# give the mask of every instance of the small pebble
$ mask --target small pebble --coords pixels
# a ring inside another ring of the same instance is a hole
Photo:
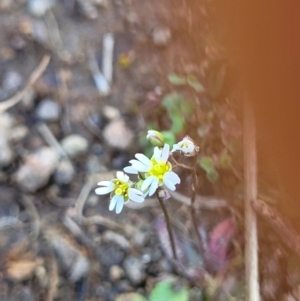
[[[34,192],[46,185],[51,175],[54,171],[58,163],[58,158],[56,152],[52,149],[47,147],[43,147],[39,149],[39,150],[25,158],[25,163],[20,167],[15,176],[16,181],[21,188],[26,191],[30,192]]]
[[[69,160],[62,160],[58,165],[55,171],[54,175],[54,179],[57,184],[61,185],[65,185],[71,183],[74,178],[75,174],[75,170],[72,164]]]
[[[62,147],[68,155],[72,158],[85,153],[88,149],[88,143],[87,139],[81,136],[76,134],[73,134],[66,137],[61,141],[61,145]]]
[[[103,134],[105,140],[108,144],[110,146],[119,149],[127,149],[131,145],[133,141],[134,135],[131,129],[128,128],[125,123],[123,119],[117,119],[119,120],[114,120],[109,123],[105,128]]]
[[[56,102],[51,99],[43,99],[39,104],[36,110],[36,117],[44,121],[58,121],[60,117],[60,107]]]
[[[21,141],[28,135],[29,131],[28,127],[27,127],[23,125],[19,125],[17,126],[12,128],[9,132],[9,141],[15,142],[19,142]]]
[[[156,27],[155,27],[152,34],[152,38],[153,42],[156,46],[161,46],[159,47],[165,46],[168,44],[171,38],[171,29],[165,26],[158,26]]]
[[[112,266],[109,270],[109,277],[112,282],[115,282],[122,278],[124,275],[124,270],[119,266],[116,265]]]
[[[102,110],[104,117],[105,117],[109,120],[119,119],[121,116],[119,110],[114,107],[106,105],[107,106],[104,106]]]
[[[133,242],[136,247],[144,247],[147,242],[148,238],[148,237],[147,233],[141,231],[137,231],[134,235],[133,240]]]
[[[15,123],[15,119],[9,113],[5,112],[5,113],[0,114],[0,129],[3,131],[7,131],[11,128],[12,128]]]
[[[100,173],[108,171],[106,167],[100,158],[94,155],[92,155],[88,157],[86,163],[86,170],[87,172],[92,174],[95,173]]]
[[[125,273],[128,277],[130,281],[131,281],[133,285],[138,285],[145,280],[145,275],[144,271],[145,267],[143,262],[139,258],[131,256],[130,256],[126,258],[124,262],[124,267]]]
[[[14,92],[16,91],[22,86],[23,80],[22,76],[16,71],[12,70],[8,70],[4,75],[3,83],[2,84],[2,88],[8,92]]]

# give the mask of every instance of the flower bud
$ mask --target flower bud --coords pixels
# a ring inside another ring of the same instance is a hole
[[[147,134],[147,138],[148,140],[153,146],[162,147],[164,146],[164,137],[160,132],[153,130],[149,130]]]

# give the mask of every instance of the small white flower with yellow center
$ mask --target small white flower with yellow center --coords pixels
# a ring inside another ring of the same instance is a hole
[[[178,143],[173,145],[172,152],[178,151],[182,152],[185,156],[189,157],[194,156],[199,152],[199,148],[189,136],[185,136],[182,141],[178,142]]]
[[[130,181],[128,176],[119,170],[116,174],[117,178],[110,181],[102,181],[96,184],[104,187],[97,188],[95,191],[96,194],[101,195],[111,193],[111,199],[109,207],[109,210],[112,211],[116,208],[116,213],[118,214],[122,211],[124,204],[131,200],[135,202],[140,203],[144,201],[143,193],[139,190],[131,187],[135,184]]]
[[[141,186],[141,191],[146,191],[149,196],[153,195],[158,187],[164,185],[165,183],[166,187],[173,191],[176,189],[175,185],[180,183],[180,179],[177,174],[172,171],[172,165],[168,161],[170,150],[169,144],[165,144],[162,150],[157,147],[154,148],[154,153],[150,161],[144,154],[139,153],[134,156],[139,160],[133,160],[129,161],[132,166],[126,167],[125,166],[124,171],[128,173],[135,174],[142,173],[144,178],[143,182]]]

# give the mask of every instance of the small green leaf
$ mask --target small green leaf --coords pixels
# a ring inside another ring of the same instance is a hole
[[[116,297],[115,301],[146,301],[148,300],[141,295],[137,293],[124,293],[126,294],[122,294]]]
[[[232,162],[232,159],[230,155],[225,151],[224,153],[223,151],[219,159],[219,163],[220,167],[225,169],[230,167]]]
[[[194,75],[188,75],[187,77],[187,81],[189,85],[190,86],[197,92],[203,92],[204,90],[204,88],[202,84],[198,81]]]
[[[174,111],[176,112],[180,110],[180,107],[184,99],[182,95],[177,93],[171,93],[165,95],[162,102],[163,106],[167,109],[169,113]]]
[[[178,85],[182,85],[186,84],[186,80],[185,78],[178,75],[174,73],[170,73],[169,75],[168,73],[168,79],[171,84]]]
[[[208,173],[213,170],[214,170],[214,166],[213,159],[211,157],[207,156],[200,158],[200,166]]]
[[[164,137],[165,141],[165,143],[170,145],[171,147],[175,144],[176,140],[176,138],[173,132],[169,131],[163,131],[161,132]]]
[[[174,134],[178,134],[183,130],[184,126],[184,118],[182,116],[175,114],[174,114],[170,116],[171,118],[172,123],[171,130]]]
[[[178,288],[174,288],[175,282],[175,280],[173,280],[167,279],[157,284],[152,291],[150,295],[150,301],[188,301],[189,296],[188,289],[185,287]]]
[[[218,172],[214,169],[213,169],[208,172],[207,173],[207,177],[209,181],[213,183],[217,181],[219,179],[219,175]]]

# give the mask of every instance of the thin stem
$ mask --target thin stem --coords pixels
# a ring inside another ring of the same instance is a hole
[[[196,197],[196,193],[198,185],[198,181],[196,171],[197,157],[196,155],[193,163],[192,174],[193,185],[192,183],[192,185],[191,206],[190,206],[192,221],[195,233],[197,238],[198,244],[198,246],[200,254],[204,254],[204,249],[202,240],[200,234],[198,230],[198,226],[197,221],[195,209],[194,205]]]
[[[167,230],[168,232],[171,245],[173,257],[176,262],[177,260],[177,256],[175,247],[174,238],[172,230],[169,216],[165,205],[163,200],[159,195],[159,191],[161,190],[160,186],[156,191],[156,193],[157,199],[158,199],[164,214],[165,219],[167,227]]]

